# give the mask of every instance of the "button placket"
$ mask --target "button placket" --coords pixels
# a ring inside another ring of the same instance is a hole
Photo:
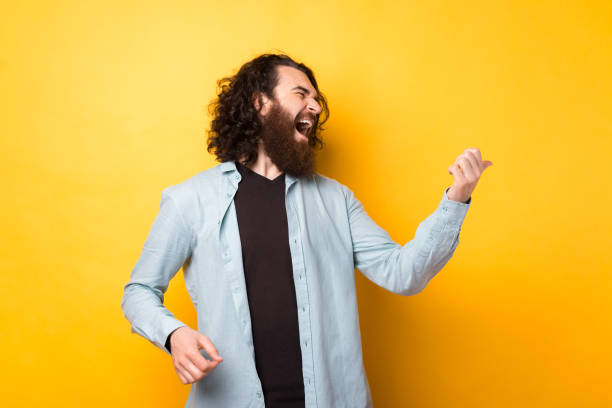
[[[310,390],[306,395],[306,405],[309,406],[314,402],[314,384],[312,380],[314,373],[314,362],[312,346],[310,347],[312,332],[311,324],[308,313],[309,309],[308,284],[306,275],[303,250],[300,239],[300,224],[298,216],[298,212],[292,203],[290,197],[287,197],[287,215],[289,224],[290,240],[290,245],[292,254],[293,274],[296,284],[296,294],[298,309],[298,313],[300,336],[302,347],[302,363],[304,385]]]

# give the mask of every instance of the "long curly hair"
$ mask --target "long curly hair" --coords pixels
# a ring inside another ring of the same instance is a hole
[[[286,54],[275,54],[265,53],[244,64],[234,76],[223,78],[217,81],[218,90],[217,97],[209,105],[208,109],[212,117],[211,126],[208,132],[207,147],[208,152],[214,151],[217,161],[222,162],[233,160],[237,161],[245,156],[245,165],[257,159],[258,143],[262,126],[253,98],[256,94],[262,107],[261,93],[267,95],[270,99],[274,99],[274,89],[278,83],[278,74],[276,67],[282,65],[296,68],[304,72],[317,92],[317,101],[321,107],[321,114],[317,116],[308,143],[314,148],[317,144],[321,149],[324,144],[319,136],[329,116],[329,110],[325,96],[321,93],[313,73],[305,64],[298,63]]]

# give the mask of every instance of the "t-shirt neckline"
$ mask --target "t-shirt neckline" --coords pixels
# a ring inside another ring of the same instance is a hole
[[[236,161],[236,165],[242,167],[243,170],[254,177],[261,180],[261,181],[272,184],[273,183],[277,182],[284,177],[285,173],[283,172],[273,179],[270,179],[254,171],[240,162]]]

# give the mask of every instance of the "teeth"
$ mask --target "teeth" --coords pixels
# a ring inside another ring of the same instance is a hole
[[[304,123],[308,125],[308,126],[312,126],[312,122],[307,120],[301,120],[297,122],[300,123]]]

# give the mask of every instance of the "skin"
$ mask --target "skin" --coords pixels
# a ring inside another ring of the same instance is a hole
[[[288,116],[292,118],[302,117],[312,119],[320,114],[322,110],[320,105],[316,100],[316,91],[305,74],[301,71],[295,68],[286,66],[278,66],[277,69],[279,76],[278,83],[274,90],[275,100],[272,100],[262,93],[260,95],[262,102],[261,106],[257,99],[254,99],[254,105],[259,112],[264,121],[275,103],[278,103]],[[258,156],[254,163],[249,164],[248,167],[255,172],[272,180],[282,173],[282,172],[271,159],[266,152],[261,141],[258,148]],[[308,143],[308,138],[294,129],[293,133],[295,140],[301,143]],[[306,89],[306,91],[294,88],[298,86]]]
[[[469,200],[484,170],[494,164],[490,161],[483,161],[479,148],[467,148],[463,153],[458,156],[453,165],[449,166],[448,170],[454,177],[454,181],[451,187],[447,193],[449,199],[455,201],[465,203]]]
[[[199,381],[215,369],[223,360],[211,340],[205,335],[186,326],[177,329],[171,334],[170,341],[174,368],[183,384],[189,384]],[[279,104],[287,118],[308,117],[312,118],[321,113],[321,108],[315,99],[316,91],[305,74],[301,71],[291,67],[279,66],[279,82],[274,91],[275,101],[261,94],[262,104],[255,98],[254,103],[264,120],[275,104]],[[447,193],[449,200],[465,203],[471,196],[484,170],[494,163],[487,161],[483,161],[478,148],[468,148],[458,156],[454,163],[448,167],[449,174],[454,175],[454,181]],[[257,160],[248,167],[259,174],[272,180],[279,176],[282,172],[266,153],[262,142],[260,142]],[[301,143],[307,143],[309,139],[294,129],[293,134],[295,140]],[[201,354],[200,349],[204,349],[213,360],[207,359]],[[306,92],[295,88],[297,85],[306,88]]]
[[[203,378],[218,366],[223,360],[210,339],[205,335],[187,326],[183,326],[172,332],[170,339],[173,363],[176,372],[183,384],[188,384],[196,382]],[[199,349],[204,349],[213,360],[208,360],[200,353]]]

